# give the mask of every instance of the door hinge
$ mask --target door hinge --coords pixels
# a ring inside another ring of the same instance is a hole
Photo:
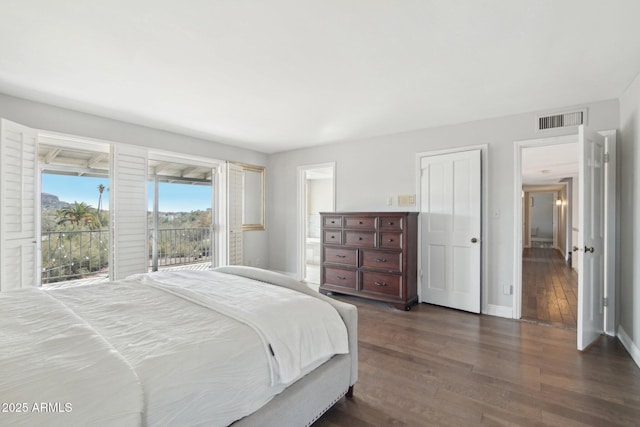
[[[610,159],[609,153],[604,153],[604,163],[609,163]]]
[[[604,307],[608,307],[608,297],[604,297],[603,300],[603,305]]]

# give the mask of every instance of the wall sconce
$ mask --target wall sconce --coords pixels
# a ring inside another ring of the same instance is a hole
[[[555,202],[556,206],[562,206],[563,202],[561,199],[557,199]]]

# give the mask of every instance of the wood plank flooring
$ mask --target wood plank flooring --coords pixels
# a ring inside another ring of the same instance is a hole
[[[359,313],[359,380],[355,387],[353,399],[342,399],[315,423],[314,427],[341,426],[525,426],[640,426],[640,371],[617,339],[605,336],[583,353],[576,351],[576,334],[574,330],[559,328],[483,315],[477,315],[421,303],[408,312],[396,310],[384,304],[339,295],[340,300],[355,304]]]
[[[522,280],[522,318],[562,327],[576,328],[578,286],[577,282],[578,278],[577,273],[567,264],[559,251],[552,248],[528,248],[523,251]]]

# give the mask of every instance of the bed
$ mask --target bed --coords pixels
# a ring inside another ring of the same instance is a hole
[[[43,425],[142,426],[170,425],[243,426],[310,425],[345,394],[350,395],[357,380],[357,312],[354,306],[327,298],[288,276],[251,267],[229,266],[203,272],[187,271],[160,272],[133,276],[117,282],[54,288],[32,288],[0,293],[0,425],[29,426]]]

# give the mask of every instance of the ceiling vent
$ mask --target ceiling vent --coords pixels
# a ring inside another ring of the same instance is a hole
[[[586,123],[586,109],[581,110],[557,114],[552,115],[538,116],[536,120],[536,130],[544,130],[551,129],[581,125]]]

